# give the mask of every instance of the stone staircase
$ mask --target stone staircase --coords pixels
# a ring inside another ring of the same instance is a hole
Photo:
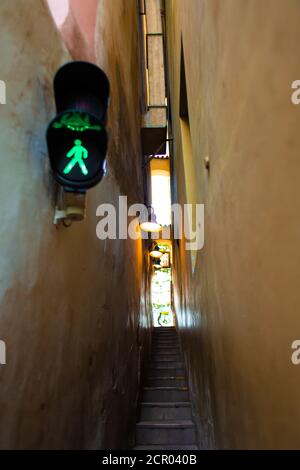
[[[190,401],[185,372],[176,329],[172,326],[153,329],[152,346],[152,356],[142,400],[140,421],[136,424],[136,445],[135,450],[197,450],[196,441],[196,429],[192,419]]]

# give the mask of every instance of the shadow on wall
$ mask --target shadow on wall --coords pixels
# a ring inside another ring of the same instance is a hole
[[[99,0],[85,0],[84,2],[81,0],[47,0],[49,8],[57,27],[68,50],[74,60],[86,60],[92,62],[96,62],[95,43],[95,35],[98,1]]]

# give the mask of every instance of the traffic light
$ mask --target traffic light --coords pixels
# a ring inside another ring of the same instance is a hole
[[[97,184],[103,176],[103,170],[107,149],[107,133],[105,129],[106,116],[109,94],[109,82],[104,72],[94,64],[78,61],[65,64],[59,69],[54,80],[54,87],[57,115],[50,123],[47,130],[47,141],[50,163],[56,180],[68,190],[85,190]]]

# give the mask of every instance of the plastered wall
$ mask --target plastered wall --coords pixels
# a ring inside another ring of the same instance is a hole
[[[67,229],[54,227],[55,184],[50,173],[45,140],[45,130],[55,111],[52,90],[52,81],[57,68],[70,59],[45,2],[41,0],[2,0],[0,7],[0,78],[7,83],[7,104],[0,107],[0,188],[1,210],[0,239],[0,338],[6,342],[7,350],[6,365],[0,366],[0,449],[91,449],[129,447],[133,430],[141,367],[146,351],[150,321],[147,312],[148,302],[146,294],[147,278],[144,267],[142,240],[99,240],[96,236],[96,207],[102,203],[117,203],[119,194],[127,194],[129,203],[143,201],[139,135],[140,127],[136,3],[132,1],[100,1],[98,6],[96,39],[98,63],[107,73],[111,83],[111,97],[108,125],[110,139],[107,163],[107,175],[98,186],[88,192],[86,220]]]
[[[299,126],[300,108],[291,104],[291,82],[299,78],[300,2],[293,0],[167,0],[167,36],[173,135],[173,195],[175,202],[186,202],[188,189],[185,180],[182,146],[182,133],[179,111],[181,40],[184,52],[192,152],[194,162],[197,203],[205,203],[205,247],[198,253],[193,274],[190,254],[184,250],[184,244],[175,245],[175,301],[178,323],[189,374],[194,411],[199,433],[199,445],[203,448],[259,449],[300,448],[300,408],[299,403],[300,367],[291,363],[291,342],[300,336],[299,243],[300,227],[299,216],[300,210],[299,159],[300,147]],[[205,167],[205,156],[210,158],[210,172]]]

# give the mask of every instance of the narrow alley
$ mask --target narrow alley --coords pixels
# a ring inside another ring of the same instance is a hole
[[[197,456],[201,451],[240,450],[300,450],[300,290],[298,285],[300,274],[300,59],[300,1],[291,0],[0,0],[0,145],[1,149],[0,302],[0,466],[3,450],[110,451],[133,455],[156,454]]]

